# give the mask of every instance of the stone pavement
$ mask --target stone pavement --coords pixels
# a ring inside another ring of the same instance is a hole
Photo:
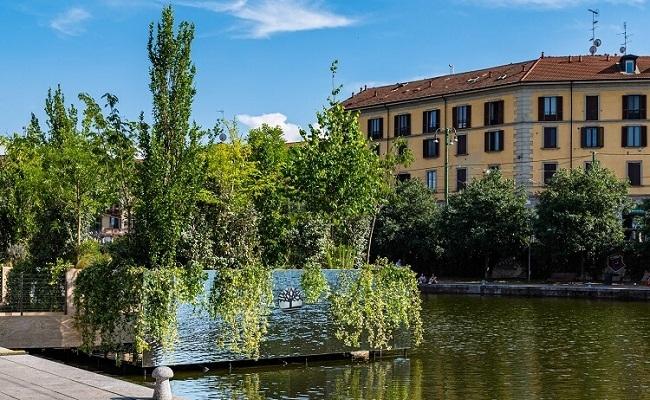
[[[151,399],[153,389],[80,369],[56,362],[28,355],[13,355],[9,356],[0,356],[0,400],[28,399],[33,400],[66,400],[70,399],[85,400],[130,400]]]

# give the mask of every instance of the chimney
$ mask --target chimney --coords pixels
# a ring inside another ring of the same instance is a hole
[[[522,71],[523,73],[526,69],[526,64],[523,64],[522,67]]]
[[[488,78],[491,78],[492,76],[492,71],[489,71],[488,74]]]
[[[610,56],[611,55],[607,54],[606,59],[608,61],[610,61]]]
[[[375,88],[374,92],[374,96],[372,97],[377,97],[377,91]]]
[[[364,91],[367,90],[367,85],[364,85]]]
[[[543,50],[541,53],[541,57],[543,60],[544,56],[545,56]]]
[[[578,61],[581,62],[582,62],[582,55],[579,55]]]

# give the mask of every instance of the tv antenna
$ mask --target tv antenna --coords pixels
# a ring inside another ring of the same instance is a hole
[[[596,19],[599,14],[599,9],[588,9],[589,12],[592,13],[592,36],[589,40],[592,44],[589,50],[590,54],[593,55],[597,52],[598,48],[602,45],[602,41],[596,37],[596,33],[597,25],[599,21]]]
[[[624,55],[628,52],[627,51],[630,35],[631,37],[632,35],[627,33],[627,24],[628,23],[624,22],[623,26],[624,28],[624,32],[620,34],[623,35],[624,41],[624,42],[620,48],[620,53]]]

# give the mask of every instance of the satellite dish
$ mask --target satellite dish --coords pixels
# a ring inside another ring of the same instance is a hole
[[[228,136],[224,133],[221,133],[219,136],[220,141],[224,142],[225,140],[226,142],[227,137]]]
[[[595,46],[591,46],[589,50],[590,54],[593,55],[597,52],[597,47]]]
[[[600,39],[596,39],[593,41],[593,45],[597,47],[600,47],[602,45],[602,41]]]
[[[626,52],[626,48],[627,47],[623,46],[619,48],[620,52],[620,53],[624,54]]]

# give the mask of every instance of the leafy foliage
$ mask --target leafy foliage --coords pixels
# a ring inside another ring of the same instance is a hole
[[[431,191],[419,179],[412,179],[398,184],[379,214],[377,218],[373,240],[373,253],[394,260],[401,260],[420,272],[430,270],[433,262],[442,252],[438,231],[440,212]]]
[[[482,261],[484,275],[488,278],[490,266],[502,258],[518,254],[526,247],[530,239],[531,230],[530,226],[531,211],[526,208],[527,196],[522,187],[516,188],[513,180],[503,178],[499,171],[490,171],[480,179],[472,181],[465,190],[449,197],[449,206],[442,211],[441,230],[444,234],[444,245],[448,256],[466,265],[476,261]]]
[[[372,349],[391,349],[391,341],[398,329],[405,328],[410,330],[416,345],[422,341],[421,302],[414,272],[408,267],[397,266],[384,259],[378,259],[375,264],[366,264],[360,269],[343,276],[340,288],[334,291],[330,297],[332,315],[337,337],[347,345],[358,347],[364,338]]]
[[[602,168],[596,163],[587,172],[581,169],[561,170],[556,173],[545,191],[540,194],[535,227],[535,235],[546,252],[568,258],[577,257],[574,261],[583,268],[585,261],[593,261],[601,255],[621,245],[624,235],[623,228],[620,217],[622,212],[629,207],[627,196],[627,184],[618,180],[610,170]]]

